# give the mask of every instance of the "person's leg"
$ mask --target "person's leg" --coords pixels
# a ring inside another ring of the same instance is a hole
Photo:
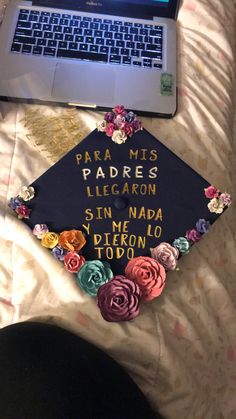
[[[156,418],[143,395],[137,386],[119,365],[99,349],[77,336],[59,327],[40,323],[27,322],[13,325],[0,330],[0,419],[133,419],[147,419]]]

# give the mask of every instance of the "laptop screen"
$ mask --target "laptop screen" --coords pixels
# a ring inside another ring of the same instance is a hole
[[[44,6],[67,9],[84,11],[92,13],[107,14],[128,17],[134,17],[146,19],[152,19],[154,16],[159,17],[176,18],[179,0],[36,0],[32,2],[35,5]]]

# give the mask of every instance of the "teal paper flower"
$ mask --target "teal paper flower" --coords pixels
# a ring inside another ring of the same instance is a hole
[[[103,262],[99,260],[94,260],[92,261],[88,261],[82,266],[77,274],[77,279],[80,286],[87,293],[92,296],[96,296],[100,286],[108,282],[114,276],[112,271],[108,262]]]
[[[190,244],[188,240],[184,237],[180,237],[176,239],[175,239],[173,243],[173,246],[181,252],[179,253],[186,254],[188,253],[190,248]]]

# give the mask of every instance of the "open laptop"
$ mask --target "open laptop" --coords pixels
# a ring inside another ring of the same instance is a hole
[[[51,102],[102,109],[111,108],[118,103],[139,113],[147,113],[171,118],[176,112],[176,22],[179,0],[37,0],[31,1],[9,0],[0,30],[0,98]]]

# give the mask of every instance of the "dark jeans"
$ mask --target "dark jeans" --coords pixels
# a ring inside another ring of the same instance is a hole
[[[148,403],[139,389],[123,369],[111,358],[94,346],[77,336],[61,328],[51,325],[33,322],[26,322],[9,326],[0,330],[0,419],[145,419],[158,418],[158,415],[154,415]]]

